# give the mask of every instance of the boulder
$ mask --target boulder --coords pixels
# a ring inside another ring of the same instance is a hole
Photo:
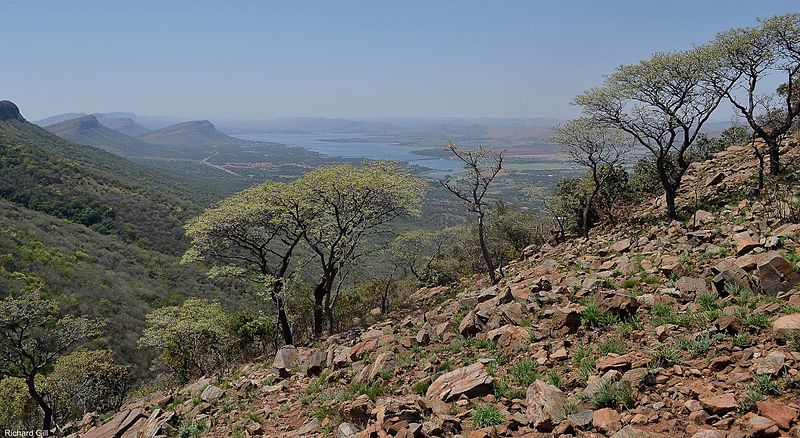
[[[618,253],[622,253],[628,251],[631,247],[631,240],[628,238],[616,242],[610,247],[611,251]]]
[[[700,398],[699,400],[704,409],[712,413],[721,415],[735,410],[738,408],[738,404],[733,394],[727,393],[726,394],[716,395]]]
[[[307,376],[320,375],[324,367],[324,363],[326,359],[325,355],[322,351],[316,350],[310,355],[307,370]]]
[[[800,334],[800,313],[795,313],[793,314],[785,315],[780,317],[773,322],[773,330],[776,334],[781,335],[787,335],[790,333]]]
[[[209,385],[202,391],[201,398],[203,401],[210,402],[219,398],[224,395],[224,391],[220,388],[213,385]]]
[[[773,295],[793,289],[796,285],[800,284],[800,273],[777,252],[772,251],[765,254],[761,257],[756,270],[755,275],[758,279],[761,290],[766,294]]]
[[[429,344],[431,340],[435,337],[433,327],[426,321],[416,335],[415,340],[418,344],[425,346]]]
[[[354,424],[346,422],[342,422],[337,429],[337,438],[353,438],[358,434],[359,430]]]
[[[608,408],[603,408],[593,412],[592,421],[593,426],[598,429],[598,431],[610,434],[618,431],[622,427],[620,415],[614,409]]]
[[[459,325],[459,331],[463,337],[470,337],[475,335],[481,332],[483,324],[477,316],[474,311],[470,311],[470,312],[466,314]]]
[[[285,378],[291,375],[292,371],[296,366],[297,358],[297,349],[292,345],[285,345],[276,351],[276,354],[273,363],[273,368],[275,369],[279,376]]]
[[[434,380],[427,390],[426,395],[428,398],[446,401],[451,401],[457,399],[463,395],[469,398],[483,396],[492,392],[493,386],[493,380],[486,370],[483,364],[478,362],[474,364],[451,371],[443,374]]]
[[[754,360],[753,363],[756,375],[764,375],[777,376],[784,370],[786,355],[785,353],[778,351],[771,351],[767,356],[761,357]]]
[[[374,407],[373,403],[367,395],[363,394],[356,397],[352,402],[345,402],[341,403],[338,410],[339,414],[343,420],[355,423],[364,424],[370,419],[370,413]]]
[[[540,431],[551,431],[559,422],[565,418],[565,405],[566,399],[564,394],[560,389],[555,386],[538,379],[527,388],[526,398],[528,419],[531,426]]]
[[[773,421],[780,428],[784,430],[789,430],[793,421],[798,417],[798,410],[788,406],[784,403],[777,403],[779,402],[765,400],[756,403],[757,409],[759,414]]]
[[[741,232],[734,235],[733,239],[737,249],[736,253],[738,257],[739,256],[746,254],[750,252],[754,249],[762,245],[756,240],[752,236],[749,232],[745,231],[746,232]]]

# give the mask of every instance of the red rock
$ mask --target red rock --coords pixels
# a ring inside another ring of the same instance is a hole
[[[566,416],[564,411],[566,399],[564,393],[555,386],[539,380],[537,380],[528,387],[526,397],[528,418],[531,425],[536,429],[542,431],[550,431]]]
[[[757,247],[761,246],[759,242],[754,239],[750,234],[751,233],[745,231],[732,236],[737,248],[737,256],[741,256],[750,252]]]
[[[617,242],[610,247],[611,250],[618,253],[622,253],[627,251],[630,249],[631,245],[631,241],[628,237],[628,239],[624,239]]]
[[[721,394],[723,395],[718,395],[700,398],[699,400],[704,409],[715,414],[722,414],[738,409],[738,404],[733,394]]]
[[[431,384],[426,393],[427,398],[449,401],[457,399],[462,395],[469,398],[482,396],[491,393],[493,388],[492,384],[493,380],[486,371],[482,363],[476,363],[471,365],[448,372],[440,376]]]
[[[785,315],[780,317],[773,322],[773,330],[778,334],[787,334],[791,332],[800,333],[800,313],[795,313],[793,314]]]
[[[792,408],[782,403],[778,403],[773,401],[760,401],[756,403],[759,414],[775,422],[781,429],[788,430],[791,426],[792,422],[798,417],[798,410]]]
[[[595,428],[602,432],[609,433],[617,432],[622,426],[620,416],[614,409],[608,408],[603,408],[593,412],[592,422]]]

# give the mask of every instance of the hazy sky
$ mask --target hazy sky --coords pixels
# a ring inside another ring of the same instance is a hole
[[[15,101],[30,120],[64,112],[130,111],[144,114],[201,117],[266,118],[284,116],[368,117],[373,116],[472,116],[569,117],[577,112],[568,104],[574,95],[596,84],[617,65],[637,61],[652,52],[691,47],[730,27],[754,24],[756,18],[799,10],[797,1],[672,0],[424,1],[173,1],[21,1],[4,3],[2,10],[0,97]]]

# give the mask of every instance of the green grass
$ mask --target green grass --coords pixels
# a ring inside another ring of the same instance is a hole
[[[682,361],[679,354],[679,350],[676,346],[667,344],[659,344],[650,352],[650,364],[655,367],[666,367],[681,363]]]
[[[666,324],[673,324],[677,325],[679,323],[677,313],[671,305],[664,303],[655,304],[651,309],[652,323],[654,326],[658,326]]]
[[[505,418],[494,404],[488,403],[483,403],[477,405],[474,409],[470,420],[476,427],[481,428],[499,425],[505,422]]]
[[[532,359],[526,359],[510,366],[507,370],[507,374],[513,384],[520,386],[526,387],[535,381],[539,378],[538,363]]]
[[[573,354],[573,356],[571,360],[573,365],[579,370],[581,380],[585,382],[596,369],[596,360],[592,354],[590,347],[579,347]]]
[[[619,318],[615,315],[608,312],[602,311],[594,300],[588,299],[583,301],[584,308],[582,312],[582,320],[587,327],[594,328],[602,328],[619,322]]]
[[[422,395],[426,394],[427,391],[431,383],[429,380],[426,379],[424,380],[419,381],[412,386],[412,391],[417,394]]]
[[[607,341],[599,342],[598,345],[598,350],[600,354],[604,356],[610,353],[621,354],[627,352],[627,343],[623,340],[617,337],[610,337]]]
[[[702,309],[707,310],[714,310],[719,308],[718,297],[717,295],[710,292],[705,292],[698,294],[696,300]]]
[[[752,342],[750,335],[746,332],[737,332],[732,338],[732,343],[736,346],[741,348],[745,348],[750,346]]]
[[[591,397],[590,402],[598,408],[609,407],[617,408],[630,407],[634,405],[633,391],[630,383],[626,381],[618,382],[607,381],[601,384],[595,394]]]

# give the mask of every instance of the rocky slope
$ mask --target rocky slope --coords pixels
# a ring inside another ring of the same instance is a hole
[[[492,288],[475,279],[456,286],[419,290],[408,299],[408,307],[385,316],[373,315],[363,332],[336,335],[312,347],[285,346],[272,358],[246,365],[231,375],[203,378],[183,388],[154,395],[131,404],[100,426],[91,414],[79,426],[82,437],[131,436],[411,437],[432,436],[522,436],[703,437],[800,436],[800,225],[793,222],[791,199],[775,188],[766,201],[753,202],[746,196],[756,164],[747,148],[731,148],[709,162],[694,165],[687,176],[683,200],[699,210],[684,222],[663,223],[652,216],[661,209],[659,199],[630,212],[627,223],[595,230],[592,238],[528,249],[526,257],[507,266],[505,279]],[[798,157],[794,150],[784,156],[788,164]]]

